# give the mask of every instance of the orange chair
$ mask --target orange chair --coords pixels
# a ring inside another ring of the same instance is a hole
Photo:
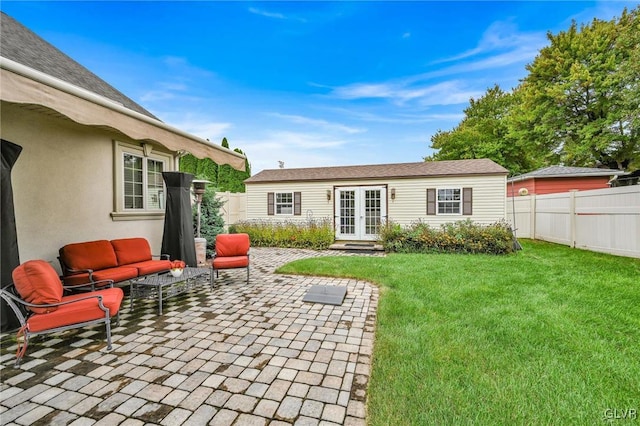
[[[13,310],[21,325],[17,335],[18,345],[15,366],[18,367],[26,352],[30,336],[35,335],[59,332],[91,325],[104,323],[106,328],[107,350],[111,350],[111,318],[115,316],[117,321],[123,296],[122,288],[114,288],[111,280],[104,284],[108,287],[101,290],[65,296],[63,294],[65,289],[86,286],[84,283],[78,286],[63,286],[54,268],[45,260],[33,260],[23,263],[12,272],[13,283],[0,290],[0,295]],[[20,345],[20,337],[24,333],[24,343]]]
[[[212,287],[214,284],[215,276],[217,276],[219,270],[226,269],[247,268],[247,284],[249,283],[250,267],[250,261],[249,257],[250,243],[249,235],[245,233],[237,234],[220,234],[216,236],[215,245],[215,252],[212,264],[213,270],[211,275]]]

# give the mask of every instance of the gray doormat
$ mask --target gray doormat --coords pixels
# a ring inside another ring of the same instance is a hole
[[[347,286],[335,286],[313,285],[307,292],[303,298],[303,302],[320,303],[324,304],[341,305],[347,293]]]

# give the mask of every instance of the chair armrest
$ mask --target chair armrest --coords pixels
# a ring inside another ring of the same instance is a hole
[[[108,279],[103,280],[93,281],[87,283],[75,285],[63,285],[63,290],[72,290],[76,289],[80,290],[88,288],[89,285],[94,292],[95,287],[104,287],[113,288],[114,284],[114,280]]]
[[[42,304],[36,304],[25,301],[19,297],[4,289],[1,289],[0,292],[2,293],[3,297],[7,297],[20,304],[27,307],[43,308],[52,307],[57,307],[68,304],[75,303],[79,301],[93,298],[97,298],[101,307],[104,307],[102,303],[103,296],[99,294],[87,294],[86,296],[78,298],[73,300],[57,302],[58,303]]]

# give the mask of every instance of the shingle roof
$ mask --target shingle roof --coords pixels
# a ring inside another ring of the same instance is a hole
[[[0,56],[11,60],[107,98],[120,104],[127,108],[157,120],[157,117],[97,76],[11,17],[2,11],[0,23]]]
[[[534,178],[546,178],[569,177],[598,176],[608,176],[621,175],[626,172],[619,170],[595,168],[556,166],[548,166],[550,167],[543,168],[527,173],[509,178],[508,182],[515,181],[513,182]]]
[[[409,178],[449,176],[484,175],[498,174],[503,175],[508,174],[508,170],[489,159],[474,159],[470,160],[462,160],[404,163],[369,165],[285,169],[270,169],[264,170],[246,180],[246,184],[272,182],[341,180],[370,179]]]

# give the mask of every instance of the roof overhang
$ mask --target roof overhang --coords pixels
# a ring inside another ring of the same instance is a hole
[[[508,183],[534,179],[562,178],[571,178],[594,177],[606,177],[610,178],[614,176],[624,175],[626,173],[624,171],[616,170],[604,170],[600,173],[584,173],[562,174],[536,175],[527,175],[515,176],[507,179]]]
[[[218,164],[227,164],[235,169],[244,171],[246,160],[245,156],[173,127],[147,116],[131,110],[111,100],[48,75],[0,56],[0,100],[18,104],[42,106],[55,111],[82,125],[102,128],[106,127],[114,129],[135,140],[156,142],[169,150],[179,153],[188,152],[198,158],[209,158]]]

